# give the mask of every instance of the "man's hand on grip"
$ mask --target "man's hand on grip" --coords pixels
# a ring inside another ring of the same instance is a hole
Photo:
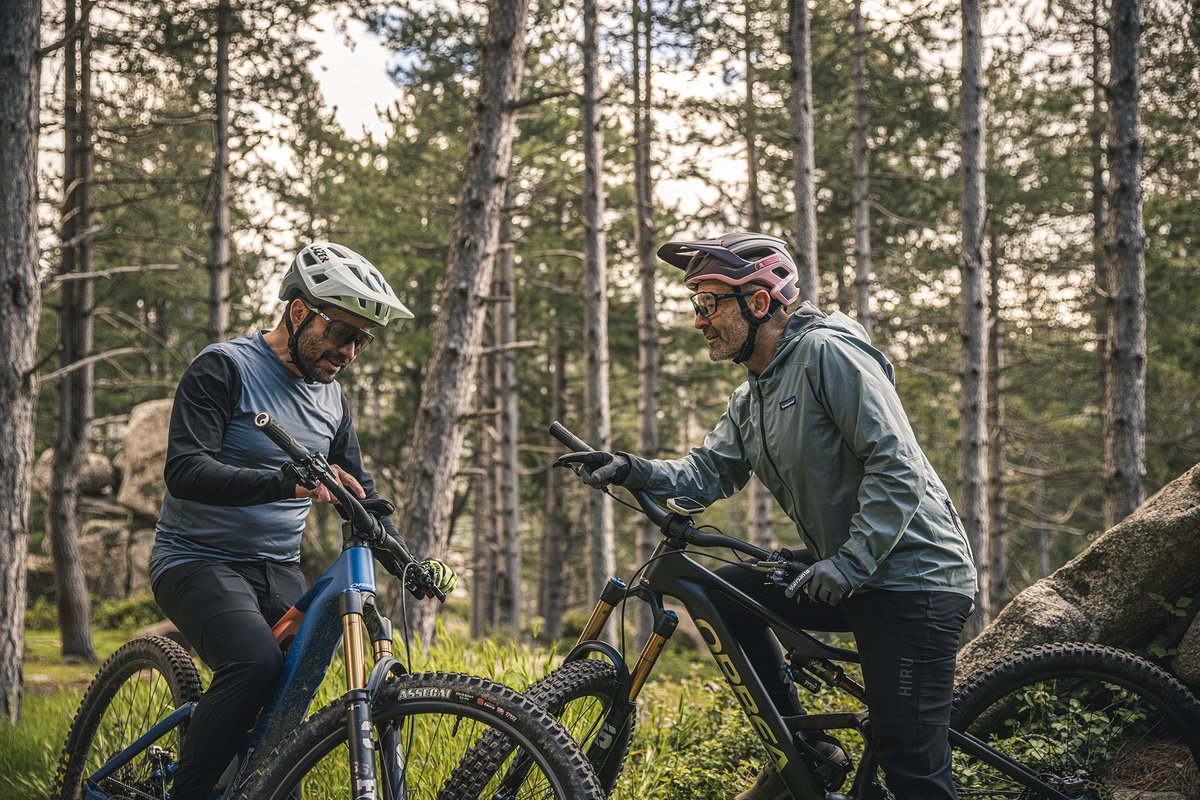
[[[581,451],[562,455],[556,461],[556,465],[565,465],[580,464],[579,474],[581,479],[590,486],[597,489],[602,489],[611,484],[622,485],[629,477],[631,466],[629,458],[622,454],[599,451]]]

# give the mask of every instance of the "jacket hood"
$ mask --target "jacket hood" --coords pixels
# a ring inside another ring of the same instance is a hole
[[[894,383],[894,369],[887,357],[872,345],[868,334],[861,324],[841,311],[826,314],[809,301],[805,301],[791,314],[788,323],[780,340],[774,357],[763,374],[768,374],[785,359],[808,334],[818,330],[828,330],[872,356],[880,365],[890,382]]]

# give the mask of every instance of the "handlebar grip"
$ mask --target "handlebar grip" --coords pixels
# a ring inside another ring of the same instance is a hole
[[[556,421],[551,424],[549,431],[550,435],[561,443],[570,450],[574,452],[589,451],[594,449],[585,442],[563,426],[560,422]]]
[[[310,453],[281,426],[266,412],[261,412],[254,417],[254,424],[269,438],[294,461],[301,461],[310,457]]]

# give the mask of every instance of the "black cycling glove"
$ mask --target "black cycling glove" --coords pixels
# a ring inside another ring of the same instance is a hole
[[[623,454],[598,451],[581,451],[563,455],[557,459],[556,464],[581,464],[579,474],[581,479],[590,486],[597,489],[602,489],[610,484],[623,485],[630,475],[631,467],[630,459]]]

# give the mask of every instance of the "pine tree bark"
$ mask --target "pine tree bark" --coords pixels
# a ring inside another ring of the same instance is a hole
[[[215,91],[214,140],[211,248],[208,267],[210,280],[208,338],[213,342],[224,340],[228,335],[230,320],[230,160],[229,152],[230,98],[229,52],[232,35],[232,12],[229,0],[218,0],[217,9]]]
[[[989,485],[989,550],[988,554],[990,583],[989,623],[1011,598],[1008,576],[1008,557],[1006,523],[1006,426],[1003,377],[1004,369],[1004,356],[999,301],[1000,294],[1001,260],[999,237],[993,232],[991,237],[989,270],[990,280],[989,302],[988,373]]]
[[[567,523],[562,505],[562,470],[554,467],[552,460],[547,466],[539,599],[539,612],[543,620],[543,635],[546,640],[555,642],[562,634],[565,602],[564,581],[564,542],[566,535]],[[566,355],[563,345],[564,331],[560,326],[556,326],[551,347],[550,362],[551,388],[551,420],[561,420],[564,407]]]
[[[409,542],[416,555],[443,557],[448,544],[450,515],[464,434],[463,417],[470,404],[470,394],[478,366],[487,295],[490,290],[504,195],[511,167],[516,105],[523,72],[529,0],[491,0],[480,68],[480,86],[464,161],[446,273],[436,293],[442,310],[434,333],[434,345],[421,395],[411,446],[405,457],[406,490],[401,503]],[[427,643],[432,636],[435,610],[431,604],[409,604],[411,624]],[[397,612],[399,603],[392,598],[388,611]]]
[[[0,711],[13,725],[18,721],[23,693],[23,664],[26,597],[26,572],[37,383],[33,371],[36,360],[37,333],[42,300],[38,278],[37,175],[40,69],[41,0],[2,0],[0,15],[6,21],[0,27],[0,251],[6,254],[0,261],[0,341],[5,342],[6,357],[0,360],[0,440],[4,443],[0,466]]]
[[[604,216],[602,117],[600,105],[597,8],[595,0],[583,0],[583,70],[584,86],[582,104],[584,160],[583,215],[585,234],[585,330],[586,372],[585,387],[586,441],[597,450],[609,450],[611,446],[609,388],[607,273]],[[613,520],[611,497],[601,492],[588,492],[587,498],[591,531],[591,583],[598,590],[615,571]]]
[[[1092,40],[1091,67],[1092,103],[1090,127],[1091,141],[1091,190],[1093,237],[1093,263],[1095,290],[1095,301],[1092,305],[1097,346],[1096,370],[1102,422],[1108,411],[1107,343],[1108,335],[1108,266],[1105,251],[1106,229],[1106,208],[1104,132],[1106,124],[1104,97],[1103,49],[1101,44],[1100,7],[1099,0],[1092,0],[1091,22]]]
[[[500,598],[501,624],[515,633],[519,630],[521,618],[521,548],[519,526],[518,402],[518,391],[516,373],[516,350],[508,346],[516,341],[515,286],[515,265],[510,187],[506,194],[497,259],[498,331],[497,341],[498,353],[499,464],[500,546],[506,594]]]
[[[1108,216],[1105,239],[1109,279],[1108,337],[1106,351],[1108,391],[1104,424],[1105,496],[1104,505],[1106,526],[1112,526],[1130,514],[1143,500],[1145,472],[1145,379],[1146,359],[1144,237],[1142,228],[1139,53],[1141,28],[1139,0],[1113,0],[1110,30],[1110,82],[1108,94]]]
[[[656,275],[657,263],[654,253],[653,186],[650,165],[650,146],[652,134],[651,100],[653,9],[649,0],[642,6],[641,0],[633,0],[632,62],[633,82],[635,217],[634,233],[638,264],[640,290],[638,324],[639,338],[639,454],[647,458],[657,458],[660,446],[657,417],[659,364]],[[659,538],[659,529],[645,519],[638,524],[636,536],[636,563],[645,563],[652,555]],[[645,638],[652,625],[652,614],[648,607],[640,608],[637,621],[639,638]]]
[[[799,275],[800,300],[820,304],[817,262],[814,174],[814,160],[810,26],[810,18],[807,0],[788,0],[791,102],[790,106],[792,123],[795,212],[794,249]]]
[[[763,221],[761,190],[759,179],[759,154],[757,138],[757,120],[755,94],[756,78],[753,59],[752,30],[753,9],[748,2],[743,7],[743,18],[744,32],[743,45],[746,80],[744,100],[744,135],[746,150],[748,186],[746,213],[747,231],[762,231]],[[752,475],[747,486],[748,519],[747,524],[749,541],[768,550],[773,542],[771,509],[773,500],[769,492],[756,475]]]
[[[968,620],[964,633],[968,640],[978,634],[989,615],[990,592],[988,545],[986,414],[987,401],[986,370],[987,334],[985,282],[982,248],[982,235],[985,203],[983,115],[984,91],[982,68],[980,0],[965,0],[962,6],[961,125],[962,149],[961,239],[960,270],[962,281],[960,304],[961,355],[960,360],[960,453],[959,476],[962,499],[959,511],[975,558],[979,579],[979,592],[976,598],[977,611]]]
[[[865,48],[866,42],[865,25],[862,12],[862,0],[854,0],[853,11],[854,103],[853,144],[853,212],[855,272],[855,303],[858,322],[871,337],[873,322],[870,305],[871,285],[870,279],[872,260],[870,233],[869,180],[869,158],[866,133],[868,118],[867,85]]]
[[[90,606],[80,553],[79,476],[90,450],[94,400],[92,363],[88,362],[65,373],[57,384],[57,419],[47,511],[62,656],[90,661],[96,659],[91,637]],[[92,273],[90,181],[91,183],[90,2],[83,0],[79,7],[74,0],[68,0],[64,23],[68,32],[64,52],[64,126],[67,138],[64,159],[64,204],[62,210],[62,274]],[[93,280],[63,281],[58,312],[59,366],[67,369],[91,356],[93,337]]]
[[[483,638],[496,623],[498,581],[494,476],[494,426],[490,412],[495,396],[492,362],[493,356],[484,356],[480,371],[482,379],[479,394],[481,408],[477,408],[475,461],[471,487],[473,518],[473,534],[471,556],[472,573],[469,586],[471,594],[470,628],[472,638]]]

